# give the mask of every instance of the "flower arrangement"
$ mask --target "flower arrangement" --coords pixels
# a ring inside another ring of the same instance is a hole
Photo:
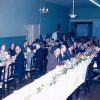
[[[76,66],[82,61],[85,61],[87,58],[87,56],[83,54],[78,57],[76,57],[72,60],[67,62],[68,63],[62,66],[61,67],[61,68],[57,73],[50,77],[52,78],[47,82],[48,83],[42,84],[37,88],[36,89],[36,90],[32,92],[34,93],[27,94],[24,99],[25,100],[29,100],[29,99],[32,95],[40,93],[44,87],[51,86],[55,84],[56,84],[57,81],[59,77],[66,74],[67,72],[67,70],[75,68],[73,67]]]
[[[82,60],[86,60],[86,54],[85,56],[84,54],[80,56],[81,61]]]

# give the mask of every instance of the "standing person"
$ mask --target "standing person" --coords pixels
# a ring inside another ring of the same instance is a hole
[[[37,69],[38,69],[40,74],[43,74],[43,68],[44,70],[43,61],[43,48],[41,47],[41,43],[39,42],[37,43],[36,44],[36,52],[34,56],[35,58],[35,65]]]
[[[51,38],[55,40],[54,41],[58,39],[58,37],[57,36],[59,31],[57,30],[53,33],[52,34]]]
[[[48,50],[46,47],[46,44],[44,43],[42,43],[43,55],[43,69],[44,67],[43,71],[45,75],[46,71],[47,63],[48,60],[47,59],[49,51]]]
[[[25,59],[24,55],[21,50],[20,46],[16,46],[15,50],[17,55],[15,61],[15,73],[17,77],[19,77],[24,74],[24,69],[25,71],[24,67],[24,63]]]

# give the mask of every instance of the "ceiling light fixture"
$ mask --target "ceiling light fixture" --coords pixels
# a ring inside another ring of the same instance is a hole
[[[44,14],[48,13],[48,8],[46,6],[46,0],[43,0],[43,7],[39,9],[40,13]]]
[[[90,0],[90,2],[91,2],[99,7],[100,7],[100,5],[98,1],[96,0]]]
[[[70,18],[74,19],[78,16],[75,14],[75,1],[73,0],[73,5],[72,10],[72,14],[68,15],[70,16]]]

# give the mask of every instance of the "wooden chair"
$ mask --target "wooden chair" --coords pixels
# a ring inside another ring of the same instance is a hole
[[[3,80],[3,86],[6,93],[6,90],[9,95],[11,89],[9,88],[12,87],[13,87],[13,90],[17,89],[16,88],[15,80],[14,75],[14,71],[15,65],[16,64],[12,63],[7,67],[9,68],[4,67]]]
[[[33,74],[36,78],[36,72],[37,70],[35,66],[35,57],[32,57],[31,62],[31,68],[29,69],[26,68],[25,70],[27,78],[28,76],[27,77],[28,73],[30,76],[31,82],[33,78]]]
[[[3,88],[2,83],[3,85],[2,80],[3,70],[3,66],[0,66],[0,100],[2,100]]]

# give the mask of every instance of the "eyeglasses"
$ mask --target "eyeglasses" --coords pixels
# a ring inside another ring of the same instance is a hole
[[[17,50],[21,50],[19,49],[14,49]]]

